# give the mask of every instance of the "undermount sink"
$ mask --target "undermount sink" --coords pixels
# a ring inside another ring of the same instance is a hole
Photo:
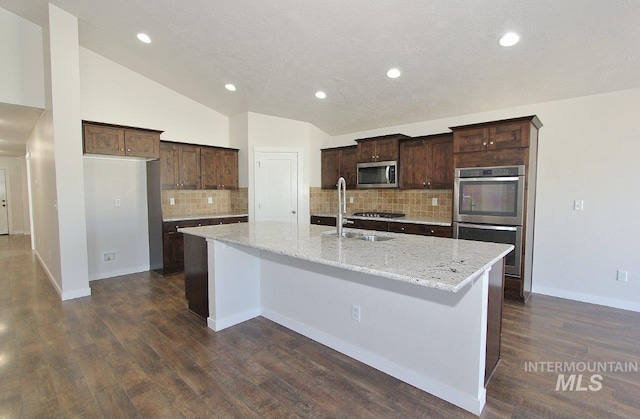
[[[394,237],[375,235],[361,235],[361,237],[357,237],[357,239],[368,241],[386,241],[394,239],[392,238]]]
[[[343,232],[341,237],[349,238],[366,241],[386,241],[391,240],[395,237],[381,235],[367,234],[358,232],[354,232],[348,231],[350,232]],[[333,236],[337,236],[337,232],[334,230],[328,231],[321,233],[324,235]]]
[[[343,232],[341,237],[348,238],[354,238],[361,239],[364,235],[360,233],[350,232]],[[325,235],[336,236],[338,232],[334,231],[330,231],[323,233]]]

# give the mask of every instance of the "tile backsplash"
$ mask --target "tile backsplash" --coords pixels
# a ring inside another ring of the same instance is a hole
[[[172,218],[194,216],[200,216],[218,214],[227,214],[248,213],[248,188],[244,187],[233,191],[225,190],[161,190],[161,203],[163,218]],[[170,198],[174,198],[175,205],[170,205]],[[212,197],[212,204],[208,203],[208,197]]]
[[[428,218],[440,222],[450,222],[452,214],[452,190],[397,190],[374,189],[370,190],[347,190],[347,213],[370,211],[404,213],[408,217]],[[310,190],[310,214],[332,214],[337,212],[337,190],[328,190],[313,186]],[[433,206],[433,198],[437,198],[437,204]],[[350,203],[351,196],[355,202]]]

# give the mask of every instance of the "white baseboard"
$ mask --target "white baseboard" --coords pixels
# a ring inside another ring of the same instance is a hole
[[[261,315],[260,308],[256,308],[240,313],[238,313],[221,319],[215,320],[211,317],[207,317],[207,324],[209,328],[217,332],[227,328],[241,323],[259,316]]]
[[[37,251],[36,249],[34,252],[38,260],[48,277],[50,281],[53,285],[56,291],[61,298],[62,301],[83,297],[91,295],[91,290],[89,287],[87,288],[65,292],[64,293],[58,284],[47,266]]]
[[[478,400],[470,395],[462,392],[447,385],[392,362],[373,353],[306,325],[281,314],[263,308],[261,315],[266,318],[359,361],[428,393],[451,403],[476,415],[480,415],[486,402],[486,389],[483,389]]]
[[[586,294],[546,287],[535,286],[532,291],[533,293],[572,300],[582,302],[605,306],[615,308],[627,310],[636,312],[640,312],[640,303],[616,299],[597,296],[590,294]]]
[[[62,290],[47,266],[39,254],[37,250],[33,250],[41,266],[47,275],[50,281],[61,298],[62,298]]]
[[[62,301],[64,301],[83,297],[90,296],[91,294],[91,288],[86,288],[62,293]]]
[[[150,270],[149,264],[145,264],[147,265],[137,267],[120,269],[94,273],[89,275],[89,281],[97,280],[119,276],[136,273],[145,272]]]

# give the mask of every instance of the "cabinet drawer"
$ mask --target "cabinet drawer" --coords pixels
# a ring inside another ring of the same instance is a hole
[[[248,222],[248,217],[246,216],[242,216],[240,217],[230,217],[220,218],[210,219],[210,225],[218,225],[235,223],[239,223]]]
[[[336,217],[324,216],[311,216],[311,224],[319,225],[332,226],[336,227]]]
[[[386,221],[370,220],[354,219],[348,218],[349,223],[345,227],[361,229],[369,230],[382,231],[388,231],[388,222]]]
[[[394,232],[419,235],[442,237],[452,237],[452,232],[451,227],[425,224],[394,222],[389,222],[389,231]]]
[[[194,227],[210,225],[210,221],[207,219],[202,219],[198,220],[189,220],[169,222],[163,222],[163,233],[173,233],[177,232],[177,229],[182,228]]]

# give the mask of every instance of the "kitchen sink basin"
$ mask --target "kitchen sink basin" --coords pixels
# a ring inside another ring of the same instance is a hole
[[[364,235],[360,233],[352,232],[343,232],[341,237],[348,238],[352,238],[361,239]],[[323,233],[325,235],[334,236],[338,235],[336,231],[330,231]]]
[[[361,237],[357,237],[357,239],[368,241],[386,241],[391,240],[394,238],[393,237],[377,235],[361,235]]]

